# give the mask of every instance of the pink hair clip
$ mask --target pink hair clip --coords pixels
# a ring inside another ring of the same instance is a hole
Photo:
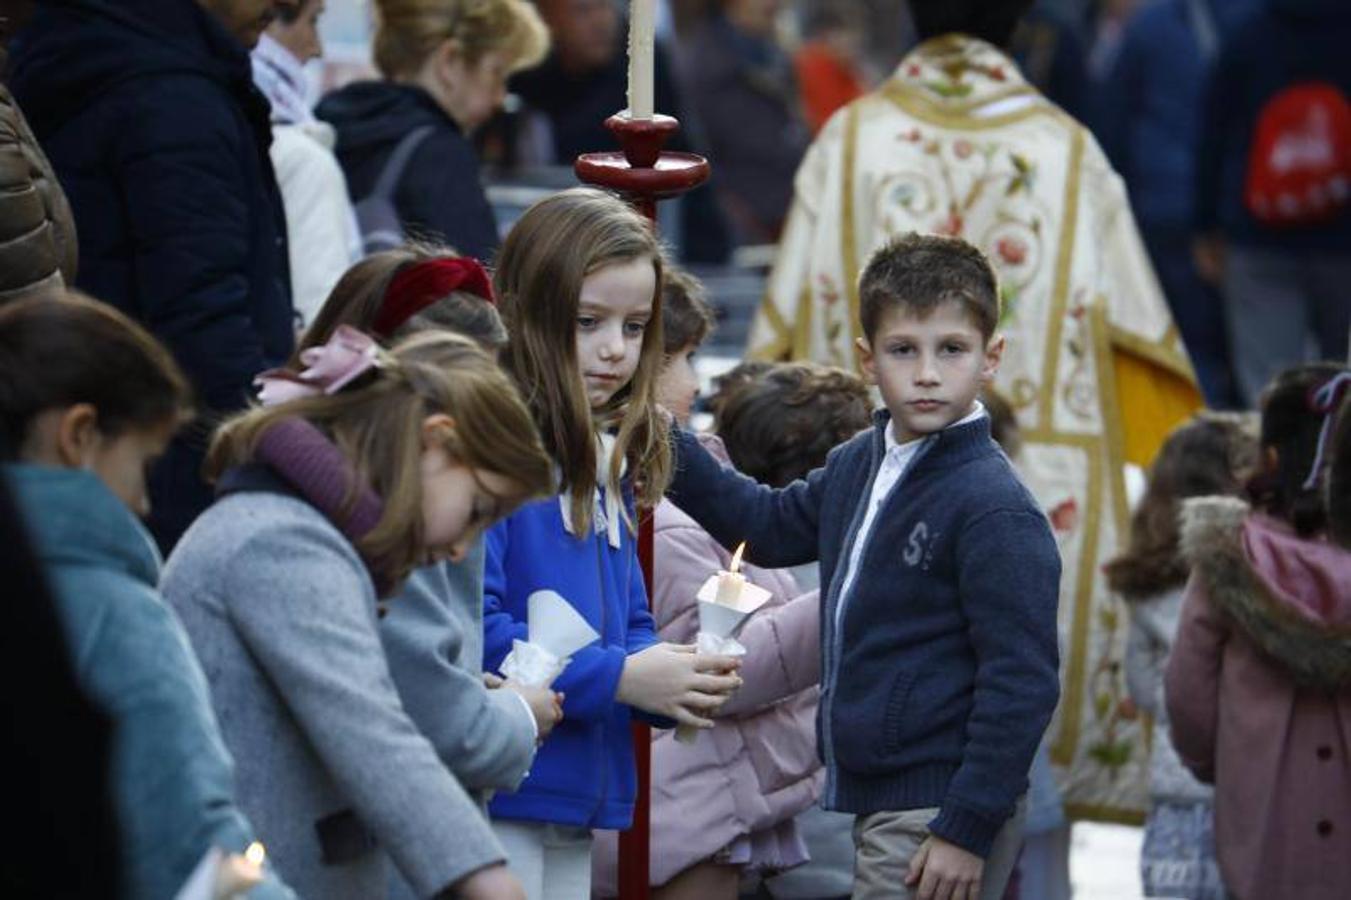
[[[324,345],[308,348],[300,353],[300,360],[307,368],[298,374],[288,369],[273,369],[262,373],[254,378],[254,385],[259,388],[258,399],[263,406],[268,407],[300,398],[334,394],[366,372],[380,365],[378,344],[369,336],[347,325],[340,325]]]

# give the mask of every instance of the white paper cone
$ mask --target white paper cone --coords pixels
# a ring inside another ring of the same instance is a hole
[[[530,643],[537,645],[559,659],[565,659],[600,637],[595,630],[567,600],[553,590],[540,590],[531,594],[527,600]]]
[[[712,655],[722,655],[736,657],[744,656],[748,652],[746,647],[733,637],[716,635],[706,631],[700,631],[696,637],[696,650],[699,654]]]
[[[549,687],[566,666],[569,659],[561,659],[535,643],[514,640],[512,650],[501,664],[500,671],[506,679],[531,687]]]

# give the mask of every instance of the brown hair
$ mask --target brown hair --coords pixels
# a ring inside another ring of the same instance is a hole
[[[947,302],[959,302],[987,341],[994,335],[1000,315],[1000,302],[996,275],[985,256],[974,246],[958,238],[912,232],[893,240],[874,253],[861,277],[859,290],[861,323],[866,339],[871,342],[884,312],[892,308],[901,308],[923,318]]]
[[[749,380],[737,377],[719,383],[719,393],[729,384],[732,392],[718,403],[717,429],[736,468],[760,482],[781,488],[824,464],[830,450],[871,425],[872,402],[867,386],[860,378],[842,370],[810,363],[783,363],[773,365]]]
[[[534,66],[547,54],[549,43],[548,31],[534,5],[526,0],[376,0],[377,27],[373,43],[373,54],[376,65],[386,77],[397,78],[415,73],[431,53],[446,40],[457,41],[466,61],[472,65],[489,53],[500,52],[505,57],[510,71],[515,72]]]
[[[323,345],[340,325],[345,324],[369,333],[376,319],[391,281],[396,275],[415,264],[439,258],[458,256],[451,248],[418,241],[398,248],[377,252],[355,264],[341,277],[299,343],[288,365],[300,369],[299,353],[309,347]],[[506,332],[496,308],[482,298],[463,291],[453,291],[412,316],[387,337],[390,342],[423,330],[445,329],[468,337],[490,352],[497,352],[506,342]]]
[[[1185,583],[1189,571],[1179,549],[1179,517],[1183,500],[1192,497],[1214,495],[1235,495],[1241,492],[1243,478],[1256,459],[1257,439],[1239,415],[1204,412],[1171,432],[1152,465],[1146,490],[1132,516],[1127,550],[1103,566],[1109,586],[1130,600],[1143,599]]]
[[[1351,392],[1348,392],[1341,405],[1325,454],[1328,459],[1326,494],[1329,537],[1351,551]]]
[[[514,496],[500,497],[502,516],[526,500],[552,490],[552,468],[529,414],[512,384],[489,356],[465,337],[441,332],[427,332],[404,339],[390,351],[380,351],[379,365],[359,382],[335,394],[305,398],[270,407],[251,409],[226,422],[217,432],[208,452],[205,469],[211,478],[252,459],[262,435],[274,423],[290,416],[305,419],[326,434],[343,452],[357,474],[348,504],[355,504],[361,485],[369,485],[383,500],[382,516],[374,528],[356,543],[364,559],[376,563],[393,583],[401,582],[422,557],[421,461],[424,419],[441,412],[456,420],[444,436],[445,451],[459,464],[503,475],[518,487]]]
[[[624,461],[635,478],[639,503],[652,506],[659,502],[670,479],[671,453],[655,399],[656,382],[663,362],[662,311],[663,256],[649,223],[617,197],[595,189],[577,188],[558,193],[531,206],[510,230],[498,256],[494,285],[510,338],[503,364],[515,378],[541,432],[545,447],[562,469],[560,491],[571,494],[571,520],[576,534],[589,533],[596,484],[596,431],[606,423],[620,423],[606,489],[619,491]],[[656,278],[650,321],[644,333],[639,361],[632,380],[593,416],[576,358],[576,331],[582,280],[601,268],[645,258],[651,259]]]
[[[687,347],[698,346],[707,338],[716,321],[714,311],[707,301],[705,291],[699,280],[683,270],[668,265],[664,273],[662,297],[662,318],[664,353],[669,357]]]
[[[16,458],[22,449],[34,418],[46,410],[87,403],[96,408],[98,431],[112,438],[133,429],[147,429],[184,421],[192,414],[192,393],[187,380],[169,352],[143,328],[112,307],[76,293],[55,290],[0,306],[0,458]]]
[[[1303,487],[1317,456],[1319,439],[1325,417],[1314,405],[1313,395],[1324,384],[1345,370],[1344,366],[1329,362],[1316,362],[1293,367],[1280,373],[1264,388],[1261,398],[1261,448],[1276,450],[1276,467],[1259,472],[1248,484],[1249,497],[1255,507],[1290,523],[1302,538],[1320,534],[1327,527],[1327,508],[1320,475],[1311,489]]]

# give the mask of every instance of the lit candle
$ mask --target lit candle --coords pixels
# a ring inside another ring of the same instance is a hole
[[[745,548],[744,541],[734,553],[728,571],[719,572],[718,579],[718,587],[715,602],[730,606],[736,606],[738,602],[745,583],[745,577],[739,571],[741,559]]]
[[[255,841],[248,846],[243,854],[232,854],[224,858],[218,871],[215,896],[229,898],[241,896],[263,881],[263,866],[266,856],[264,845]]]
[[[629,117],[633,119],[652,119],[654,114],[654,62],[655,0],[631,0],[630,10],[628,92]]]

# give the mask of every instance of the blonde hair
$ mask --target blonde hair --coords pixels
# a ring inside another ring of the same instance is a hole
[[[263,433],[278,421],[293,416],[310,422],[333,440],[353,466],[356,476],[345,506],[353,509],[363,486],[369,485],[383,500],[382,515],[373,529],[356,542],[359,553],[397,585],[420,561],[423,550],[421,455],[423,448],[423,423],[427,417],[442,412],[455,420],[455,427],[444,432],[443,448],[459,464],[504,476],[516,486],[513,495],[500,498],[499,513],[504,516],[524,501],[552,492],[552,463],[543,448],[530,415],[514,386],[492,359],[466,337],[428,331],[402,340],[391,351],[380,351],[378,367],[353,385],[335,394],[310,397],[245,412],[226,422],[217,432],[208,451],[205,469],[212,480],[231,467],[252,461]]]
[[[580,187],[558,193],[530,207],[507,235],[497,261],[494,284],[509,337],[503,364],[516,380],[540,430],[544,445],[562,469],[560,491],[571,494],[571,520],[577,535],[590,531],[596,479],[596,429],[618,422],[618,433],[607,481],[607,491],[620,491],[622,465],[627,462],[640,504],[655,507],[670,480],[671,454],[655,400],[656,381],[663,361],[662,306],[663,256],[648,222],[618,198],[598,190]],[[656,275],[650,319],[643,335],[640,357],[632,380],[593,416],[576,357],[577,316],[583,280],[598,269],[650,257]]]
[[[415,73],[431,53],[446,40],[457,41],[467,63],[474,64],[488,53],[501,52],[511,73],[537,65],[549,51],[549,33],[535,6],[526,0],[376,0],[377,28],[373,44],[375,64],[386,77],[393,78]]]

